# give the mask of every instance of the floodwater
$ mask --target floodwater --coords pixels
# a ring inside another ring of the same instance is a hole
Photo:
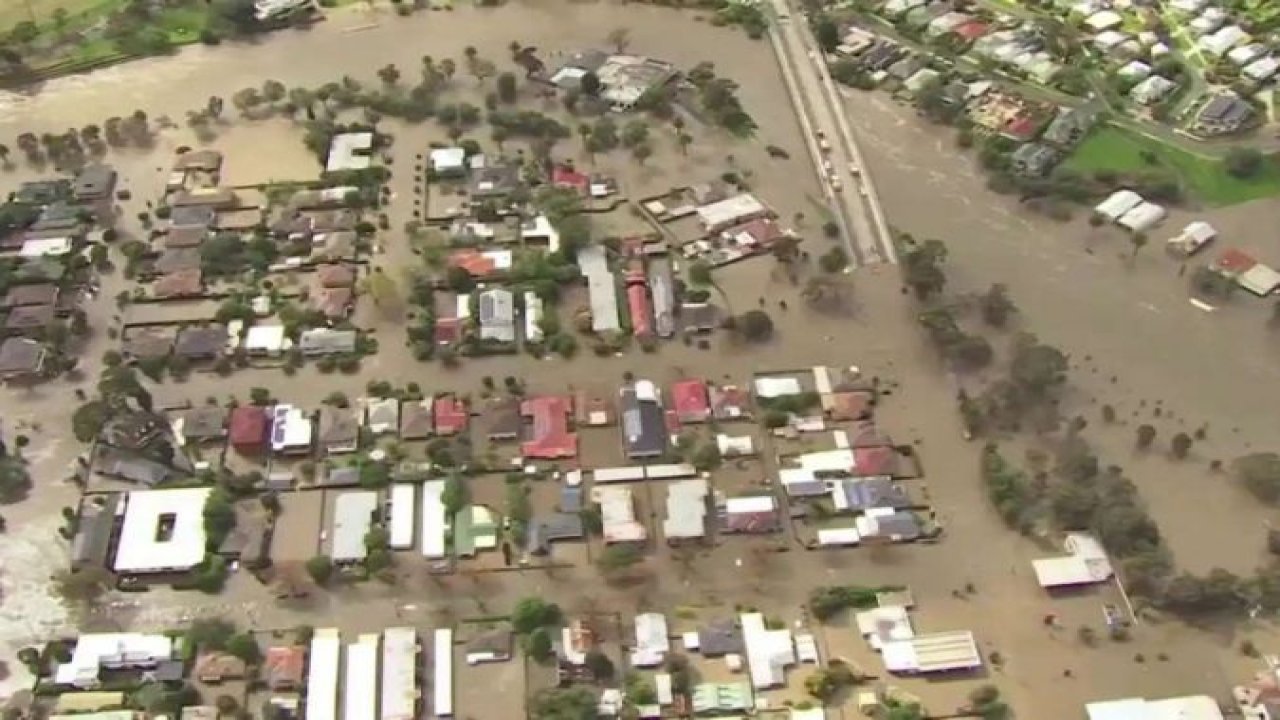
[[[468,361],[454,371],[410,359],[400,326],[364,309],[382,348],[353,376],[247,370],[225,378],[200,374],[155,388],[157,406],[172,400],[246,395],[264,385],[282,400],[316,398],[336,389],[358,396],[369,379],[416,383],[430,391],[479,392],[482,377],[521,376],[531,391],[560,391],[577,383],[611,387],[628,371],[664,383],[689,374],[742,383],[760,369],[852,364],[900,386],[886,402],[884,428],[899,441],[919,444],[929,474],[925,481],[949,534],[939,546],[830,554],[798,552],[749,578],[736,567],[749,548],[731,544],[707,553],[689,580],[624,591],[602,587],[590,567],[555,576],[529,571],[484,579],[429,580],[420,564],[406,560],[398,587],[373,583],[324,595],[305,608],[277,606],[254,581],[239,576],[219,598],[157,591],[120,600],[83,621],[90,625],[160,628],[193,616],[223,613],[262,628],[322,622],[365,631],[414,617],[415,607],[455,616],[481,611],[475,596],[500,607],[525,594],[539,593],[577,609],[590,602],[621,611],[696,603],[726,610],[738,601],[791,614],[811,586],[826,582],[908,583],[921,601],[926,630],[974,629],[986,653],[997,650],[1009,661],[989,678],[1004,688],[1014,705],[1039,718],[1075,718],[1084,700],[1140,694],[1169,695],[1196,689],[1216,694],[1241,670],[1230,640],[1166,625],[1139,630],[1133,644],[1087,649],[1041,625],[1044,612],[1060,612],[1072,622],[1096,624],[1100,597],[1048,598],[1035,586],[1027,561],[1046,552],[1006,531],[990,511],[976,479],[976,448],[960,439],[950,388],[921,338],[892,268],[866,268],[853,277],[854,301],[846,314],[822,315],[805,311],[797,290],[764,258],[721,271],[718,280],[739,313],[765,298],[778,326],[777,339],[752,349],[718,337],[708,351],[669,342],[657,354],[536,361],[524,355]],[[879,96],[859,96],[850,103],[891,222],[905,230],[949,241],[954,285],[976,290],[996,281],[1009,283],[1028,326],[1072,353],[1079,369],[1082,409],[1100,401],[1116,405],[1123,418],[1158,398],[1188,426],[1211,423],[1209,451],[1228,456],[1265,437],[1267,413],[1279,391],[1265,356],[1264,313],[1240,297],[1235,306],[1209,316],[1190,310],[1175,271],[1153,248],[1131,265],[1116,256],[1128,250],[1118,236],[1088,241],[1083,221],[1063,227],[1029,219],[985,191],[947,139]],[[686,66],[714,57],[719,71],[741,82],[743,102],[760,124],[759,142],[743,145],[702,129],[686,158],[666,130],[655,128],[656,154],[643,168],[624,157],[599,158],[597,167],[619,174],[626,194],[635,197],[737,170],[786,218],[813,211],[814,172],[802,162],[768,160],[762,145],[776,143],[801,156],[796,125],[769,48],[733,30],[691,25],[668,9],[539,1],[493,10],[423,13],[405,20],[386,10],[348,9],[312,30],[275,34],[258,45],[190,48],[175,57],[150,60],[51,83],[31,96],[7,96],[0,111],[0,137],[81,125],[139,109],[180,120],[187,110],[272,77],[289,85],[316,85],[348,74],[371,83],[376,69],[392,61],[410,78],[422,55],[459,58],[468,44],[503,67],[509,41],[537,46],[551,65],[557,53],[599,44],[618,25],[631,29],[632,49]],[[2,511],[11,530],[0,542],[1,634],[8,653],[71,623],[44,588],[50,570],[64,566],[65,544],[53,533],[60,507],[74,502],[74,489],[58,481],[79,448],[65,435],[74,401],[70,383],[5,394],[6,424],[21,418],[42,423],[29,449],[38,485],[30,500]],[[1239,510],[1234,489],[1185,498],[1207,474],[1204,458],[1179,464],[1152,457],[1136,464],[1120,457],[1132,428],[1094,434],[1110,456],[1133,472],[1183,562],[1197,570],[1258,546],[1252,540],[1176,532],[1201,513],[1216,522]],[[284,120],[234,124],[221,130],[215,146],[227,152],[230,178],[313,178],[316,164],[298,153],[300,134]],[[161,133],[153,152],[127,151],[111,155],[139,199],[124,208],[126,221],[159,192],[169,152],[194,140],[184,128]],[[437,127],[387,124],[396,135],[391,227],[411,218],[414,156],[443,135]],[[102,301],[90,308],[91,325],[103,329],[119,321],[110,299],[126,285],[118,274],[103,279]],[[959,703],[979,678],[912,687],[946,708]],[[398,233],[392,232],[374,262],[398,270],[416,261]],[[110,342],[100,330],[85,353],[88,378]],[[1159,670],[1132,662],[1136,651],[1173,659]],[[1248,222],[1230,215],[1214,222],[1243,234]],[[671,576],[670,560],[661,552],[647,564]],[[943,601],[969,582],[978,596]],[[0,178],[7,187],[31,172],[21,168]],[[457,77],[458,92],[475,94],[471,78]],[[13,663],[13,677],[0,694],[25,681]],[[805,249],[817,256],[826,241],[810,239]],[[557,147],[557,154],[578,152],[572,139]],[[590,601],[579,591],[586,581],[594,586]],[[1080,679],[1063,681],[1064,664]]]

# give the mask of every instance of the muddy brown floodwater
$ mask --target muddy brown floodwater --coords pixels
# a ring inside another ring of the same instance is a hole
[[[480,611],[505,607],[522,594],[540,593],[577,609],[593,603],[624,611],[694,605],[724,614],[740,601],[792,618],[810,587],[824,583],[906,583],[916,590],[921,630],[974,629],[985,652],[998,651],[1006,661],[984,678],[903,682],[941,712],[958,705],[977,683],[995,681],[1025,718],[1079,718],[1081,702],[1100,698],[1204,692],[1219,695],[1248,669],[1230,633],[1216,634],[1167,623],[1141,627],[1131,643],[1081,647],[1074,628],[1099,622],[1100,602],[1118,600],[1113,589],[1051,599],[1036,587],[1028,561],[1046,551],[1007,531],[990,510],[976,478],[976,447],[961,440],[950,386],[922,341],[892,268],[864,268],[853,277],[855,302],[847,315],[818,315],[805,311],[796,289],[765,258],[720,272],[718,280],[739,312],[766,298],[779,326],[775,340],[751,349],[718,337],[708,351],[669,342],[655,355],[537,361],[523,355],[466,362],[456,371],[411,360],[399,325],[362,307],[357,318],[377,332],[382,350],[355,376],[249,370],[224,379],[201,374],[153,389],[158,402],[246,395],[260,385],[283,399],[315,399],[335,389],[358,396],[369,378],[418,383],[426,390],[478,391],[482,377],[520,376],[534,393],[583,383],[610,388],[628,371],[664,383],[686,374],[745,382],[757,369],[857,364],[871,374],[900,384],[881,410],[884,426],[898,441],[918,444],[926,463],[926,483],[948,535],[940,545],[842,553],[794,552],[764,577],[744,577],[734,561],[749,554],[749,544],[728,543],[704,554],[681,582],[664,552],[646,561],[660,581],[639,590],[604,588],[590,567],[554,574],[530,571],[484,580],[428,580],[417,557],[400,561],[404,577],[394,589],[373,583],[324,595],[307,608],[279,606],[253,581],[238,575],[220,598],[160,591],[118,599],[81,621],[87,627],[161,628],[194,616],[220,614],[263,628],[330,622],[352,632],[413,620],[425,624]],[[1007,282],[1022,309],[1024,325],[1073,354],[1079,412],[1094,420],[1101,403],[1113,404],[1129,425],[1111,431],[1089,430],[1108,458],[1134,475],[1183,566],[1198,570],[1217,565],[1244,572],[1261,558],[1261,525],[1270,515],[1206,470],[1207,460],[1265,444],[1278,393],[1263,309],[1246,297],[1210,316],[1190,308],[1175,268],[1152,247],[1130,264],[1124,239],[1075,224],[1051,225],[988,193],[949,139],[880,95],[855,95],[848,101],[892,223],[904,230],[949,241],[952,284],[961,291]],[[623,157],[601,157],[598,167],[617,174],[630,197],[713,177],[731,168],[750,175],[760,194],[786,218],[813,211],[814,173],[804,162],[768,160],[763,144],[779,144],[801,157],[798,129],[768,46],[661,8],[537,0],[492,10],[465,9],[399,18],[387,8],[342,10],[313,30],[278,33],[254,45],[191,48],[178,54],[50,83],[30,96],[5,96],[0,107],[0,138],[82,125],[138,110],[179,120],[213,94],[226,97],[268,79],[311,87],[349,74],[371,84],[378,67],[394,62],[410,78],[423,55],[460,58],[466,45],[502,62],[510,41],[537,46],[551,65],[560,53],[600,44],[615,26],[630,29],[632,50],[687,66],[706,59],[741,83],[744,104],[760,123],[759,142],[740,143],[701,128],[686,158],[664,134],[645,168]],[[2,510],[10,529],[0,542],[0,643],[8,652],[76,625],[48,594],[46,579],[65,564],[65,543],[55,535],[60,507],[75,503],[75,490],[59,481],[80,449],[66,431],[75,402],[70,383],[3,393],[4,432],[29,434],[36,488],[29,500]],[[315,177],[317,170],[292,122],[273,120],[220,126],[215,146],[227,153],[230,183]],[[138,198],[123,209],[127,224],[144,199],[158,196],[171,150],[194,141],[185,128],[162,131],[152,152],[122,151],[111,156]],[[1211,426],[1194,462],[1130,456],[1131,429],[1158,399],[1167,411],[1155,422],[1165,439],[1180,427]],[[438,127],[387,124],[395,135],[392,228],[411,218],[414,156],[443,135]],[[92,377],[119,314],[109,299],[126,284],[118,275],[104,277],[101,299],[88,308],[95,334],[85,352],[86,377]],[[1228,237],[1262,241],[1261,222],[1277,205],[1260,202],[1210,216]],[[395,271],[416,262],[399,232],[391,232],[373,261]],[[837,626],[823,632],[826,652],[857,657],[864,650],[848,628]],[[5,190],[35,174],[25,166],[0,176]],[[1046,629],[1040,621],[1046,611],[1060,614],[1065,630]],[[13,663],[5,692],[26,681]],[[457,93],[475,95],[471,79],[459,76]],[[958,600],[951,592],[970,583],[978,594]],[[579,153],[572,139],[557,147],[557,155]],[[820,255],[825,241],[810,238],[805,249]],[[463,712],[482,718],[500,716],[472,707]]]

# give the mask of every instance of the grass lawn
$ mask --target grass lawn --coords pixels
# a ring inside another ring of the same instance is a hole
[[[1170,169],[1177,174],[1189,195],[1207,205],[1224,206],[1280,194],[1280,158],[1268,155],[1258,175],[1245,179],[1237,178],[1227,173],[1222,162],[1218,159],[1199,156],[1170,145],[1115,127],[1107,127],[1092,132],[1063,165],[1084,173],[1107,170],[1123,174],[1159,167]],[[1142,155],[1147,150],[1157,159],[1154,166]]]
[[[103,0],[28,0],[0,0],[0,31],[5,31],[22,22],[32,20],[39,26],[51,25],[56,11],[60,8],[66,11],[69,16],[74,16],[94,9],[103,4]]]

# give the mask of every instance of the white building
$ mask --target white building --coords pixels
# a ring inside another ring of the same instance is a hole
[[[433,711],[436,718],[448,718],[453,716],[453,635],[451,629],[436,629],[434,633],[433,652],[434,675],[433,682]]]
[[[512,292],[503,288],[491,288],[480,293],[478,299],[478,320],[480,339],[508,343],[516,340],[514,297]]]
[[[603,529],[603,537],[606,544],[625,542],[643,542],[647,536],[645,526],[636,519],[634,499],[631,488],[619,486],[598,486],[592,488],[592,499],[600,506]]]
[[[701,538],[706,534],[705,521],[707,509],[706,499],[709,489],[707,481],[701,478],[693,478],[671,482],[667,485],[666,516],[663,521],[663,536],[668,542]]]
[[[397,483],[392,486],[390,496],[390,503],[389,544],[392,549],[403,550],[413,548],[415,537],[416,506],[417,502],[416,494],[417,486],[409,483]]]
[[[334,172],[366,169],[371,166],[372,158],[370,152],[373,146],[374,133],[366,132],[343,133],[333,136],[326,164],[326,172]]]
[[[645,613],[634,616],[634,624],[636,642],[631,652],[630,662],[633,667],[645,668],[661,666],[670,650],[670,644],[666,619],[661,613]]]
[[[752,685],[755,690],[768,689],[784,685],[786,681],[786,668],[795,664],[796,660],[793,641],[790,631],[786,629],[771,630],[766,627],[764,615],[760,613],[745,613],[740,616],[740,620]]]
[[[288,343],[284,326],[280,324],[263,324],[250,326],[244,335],[243,347],[248,355],[273,356],[280,354]]]
[[[47,256],[60,256],[69,253],[72,248],[72,239],[68,237],[53,237],[49,238],[37,238],[28,240],[23,243],[19,251],[19,256],[25,259],[37,258]]]
[[[366,426],[372,434],[379,435],[398,432],[399,427],[399,400],[393,397],[388,398],[371,398],[366,400],[365,407]]]
[[[1123,17],[1118,13],[1112,10],[1103,10],[1089,16],[1084,22],[1093,32],[1100,32],[1117,28],[1123,24]]]
[[[560,247],[560,234],[545,215],[539,214],[521,226],[521,238],[526,245],[535,244],[544,246],[548,252],[556,252]]]
[[[1272,56],[1268,56],[1259,59],[1249,64],[1243,68],[1242,73],[1251,79],[1260,82],[1267,80],[1280,71],[1280,61]]]
[[[337,706],[341,645],[339,631],[335,628],[319,628],[313,632],[308,660],[308,673],[305,714],[306,720],[337,720]]]
[[[742,193],[723,200],[698,207],[695,212],[704,230],[709,233],[714,233],[734,225],[769,215],[769,209],[754,196],[748,193]]]
[[[54,676],[55,682],[60,685],[70,685],[80,688],[98,687],[99,673],[104,669],[110,670],[152,667],[173,657],[173,640],[165,635],[151,635],[135,633],[105,633],[101,634],[85,634],[78,637],[70,660],[57,666]]]
[[[414,720],[418,718],[417,658],[418,651],[417,632],[413,627],[394,627],[383,630],[382,659],[382,679],[380,713],[380,720]]]
[[[1216,700],[1209,696],[1199,695],[1148,701],[1139,697],[1089,703],[1084,706],[1089,720],[1223,720],[1224,716]]]
[[[544,313],[544,302],[535,292],[527,291],[523,293],[525,339],[529,342],[536,343],[544,341],[544,334],[541,323]]]
[[[1152,75],[1134,86],[1130,91],[1130,97],[1136,102],[1143,105],[1152,105],[1163,99],[1177,87],[1177,83],[1158,75]]]
[[[1126,213],[1143,202],[1143,198],[1135,192],[1126,189],[1122,189],[1115,192],[1096,206],[1093,211],[1112,223],[1117,220]]]
[[[465,174],[467,167],[465,150],[460,147],[451,147],[447,148],[436,148],[430,151],[429,160],[431,169],[436,176],[455,176]]]
[[[378,634],[360,634],[356,642],[349,644],[347,648],[343,689],[343,720],[378,720],[377,704],[378,700]]]
[[[270,433],[272,450],[277,453],[286,454],[298,454],[310,452],[312,445],[314,426],[311,418],[301,409],[292,405],[282,404],[273,407],[271,413],[271,429]]]
[[[421,538],[423,556],[429,559],[442,559],[447,555],[446,536],[450,521],[446,516],[443,496],[446,480],[433,480],[423,483],[422,488]]]
[[[1134,233],[1147,231],[1162,221],[1166,215],[1165,209],[1156,203],[1143,202],[1127,212],[1117,220],[1118,224]]]
[[[121,531],[113,567],[117,573],[132,574],[187,571],[204,559],[206,539],[202,511],[213,489],[205,487],[132,491],[127,494]]]
[[[1101,544],[1094,536],[1084,533],[1071,533],[1066,536],[1064,547],[1069,554],[1065,556],[1033,560],[1033,567],[1039,583],[1044,588],[1053,588],[1075,586],[1105,582],[1113,577],[1113,569],[1108,556]]]
[[[923,674],[977,669],[983,665],[973,633],[968,631],[955,631],[918,635],[908,640],[884,642],[881,651],[886,668],[890,673]]]
[[[334,515],[331,536],[332,546],[330,556],[335,563],[346,563],[363,561],[367,554],[365,538],[373,524],[374,515],[378,507],[378,495],[376,491],[355,491],[339,494],[334,503]]]
[[[1229,25],[1199,39],[1198,46],[1207,53],[1219,57],[1226,55],[1230,50],[1249,41],[1250,37],[1239,25]]]
[[[1187,225],[1179,235],[1168,240],[1168,249],[1173,253],[1185,256],[1193,255],[1215,239],[1217,235],[1216,229],[1208,223],[1203,221],[1193,221]]]

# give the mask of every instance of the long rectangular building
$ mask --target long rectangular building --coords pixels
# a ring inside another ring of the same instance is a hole
[[[423,556],[429,559],[440,559],[446,556],[446,514],[443,502],[443,492],[447,481],[441,480],[434,480],[423,483],[422,488],[421,539]]]
[[[453,635],[451,629],[435,629],[434,634],[433,653],[432,658],[434,665],[433,694],[433,710],[436,718],[448,718],[453,716]]]
[[[339,631],[335,628],[321,628],[315,630],[311,640],[305,714],[306,720],[337,720],[337,694],[340,657],[340,640]]]
[[[386,628],[383,633],[382,658],[382,682],[380,716],[381,720],[414,720],[418,717],[417,656],[418,649],[416,629],[410,627]]]
[[[377,720],[378,682],[378,634],[361,634],[355,643],[348,645],[347,651],[345,679],[343,688],[344,702],[343,720]]]
[[[416,486],[408,483],[399,483],[392,486],[390,497],[390,514],[389,543],[391,548],[400,550],[411,549],[414,545],[416,510]]]

